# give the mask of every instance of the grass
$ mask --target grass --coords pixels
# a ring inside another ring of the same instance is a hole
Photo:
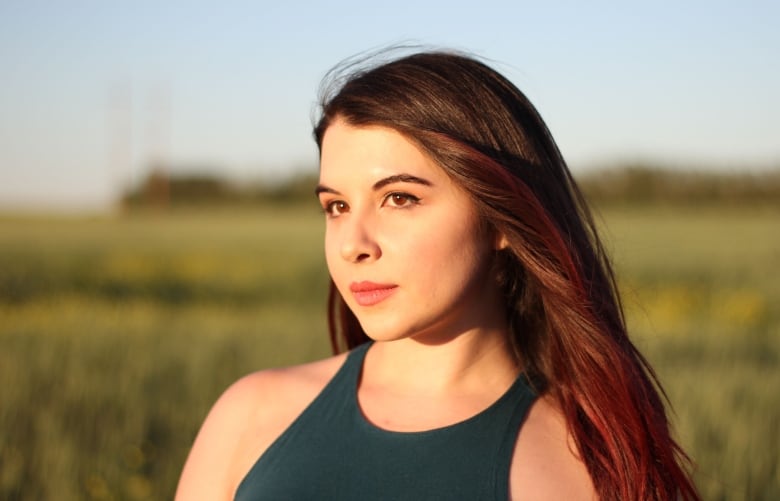
[[[682,211],[670,208],[610,210],[604,213],[605,231],[618,270],[628,322],[635,340],[653,364],[671,400],[673,416],[680,441],[698,465],[696,480],[705,500],[767,500],[780,498],[780,467],[778,463],[780,438],[780,309],[780,284],[775,277],[780,265],[780,236],[777,210],[727,210],[712,207]]]
[[[46,499],[170,499],[188,448],[210,405],[230,382],[252,370],[310,360],[328,354],[323,305],[327,280],[321,251],[322,225],[316,207],[233,211],[197,211],[88,218],[1,217],[0,222],[0,381],[0,498],[9,500]],[[656,368],[670,398],[678,437],[697,464],[696,480],[706,500],[780,499],[779,431],[780,427],[780,287],[774,275],[780,267],[780,236],[777,210],[625,208],[603,210],[606,240],[615,257],[630,327],[636,340]]]

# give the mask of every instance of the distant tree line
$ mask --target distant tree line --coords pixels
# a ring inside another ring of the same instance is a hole
[[[771,205],[780,206],[780,169],[749,172],[706,170],[694,170],[659,168],[644,165],[635,165],[616,168],[590,171],[577,176],[578,183],[588,199],[595,204],[606,205],[761,205]]]
[[[318,175],[310,173],[301,173],[280,182],[268,183],[237,183],[215,174],[169,174],[159,169],[153,169],[139,185],[125,190],[120,199],[120,205],[123,209],[152,208],[160,209],[205,206],[241,206],[314,204],[316,200],[314,193]]]
[[[684,205],[780,205],[780,169],[748,173],[718,171],[663,169],[650,166],[635,165],[611,169],[587,171],[576,176],[578,182],[587,199],[596,205],[651,205],[655,204]],[[316,172],[302,173],[281,182],[269,183],[235,183],[214,174],[167,174],[164,170],[154,169],[139,185],[126,189],[119,202],[124,209],[145,208],[170,208],[200,206],[242,206],[315,204],[314,190],[317,180]]]

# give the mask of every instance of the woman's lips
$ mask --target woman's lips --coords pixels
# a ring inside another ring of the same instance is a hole
[[[368,281],[354,282],[350,284],[350,290],[359,306],[371,306],[379,303],[393,294],[397,289],[397,285],[393,284],[380,284]]]

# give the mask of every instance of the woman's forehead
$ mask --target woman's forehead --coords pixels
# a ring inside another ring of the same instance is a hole
[[[428,155],[421,150],[415,143],[399,132],[389,127],[377,126],[353,126],[338,120],[325,130],[320,160],[320,175],[321,181],[332,178],[363,176],[379,178],[383,176],[399,174],[403,172],[418,177],[430,178],[431,182],[446,176],[442,168]]]

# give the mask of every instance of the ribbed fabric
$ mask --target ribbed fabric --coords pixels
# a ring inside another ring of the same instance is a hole
[[[450,426],[421,432],[397,432],[380,429],[368,422],[362,414],[357,401],[357,389],[364,358],[370,342],[353,349],[337,373],[316,398],[290,426],[261,456],[240,484],[235,497],[235,501],[280,500],[343,500],[347,501],[386,500],[507,500],[509,469],[517,434],[535,397],[524,376],[520,376],[501,398],[476,416]]]

